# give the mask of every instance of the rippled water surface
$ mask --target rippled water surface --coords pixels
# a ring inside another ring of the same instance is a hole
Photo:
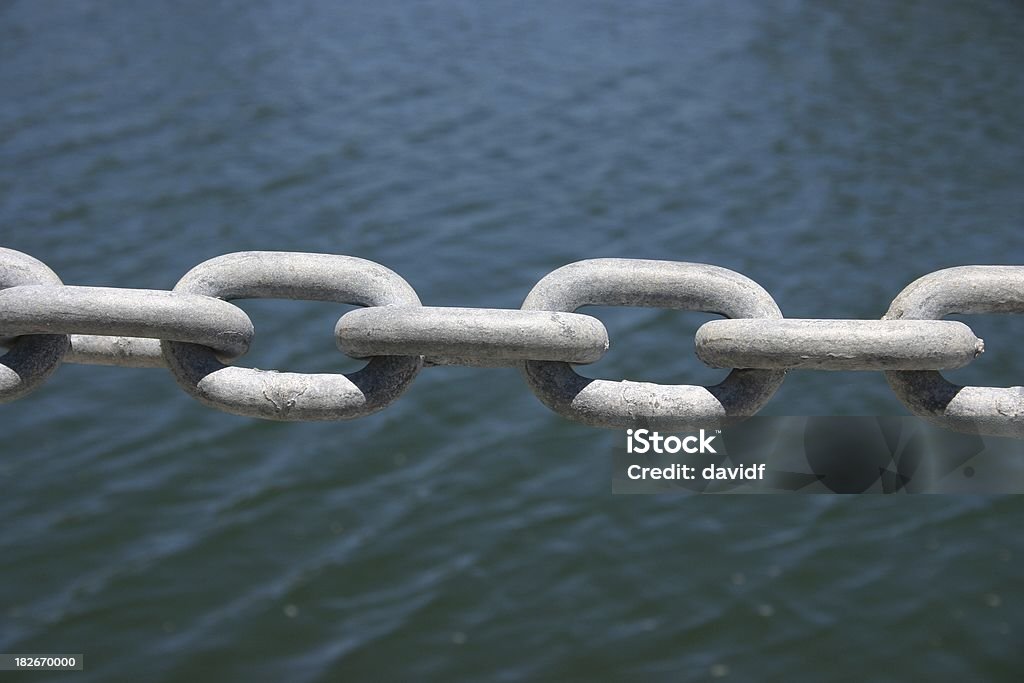
[[[0,10],[0,243],[44,260],[66,283],[168,289],[193,265],[222,253],[251,249],[342,253],[379,261],[406,277],[426,304],[516,308],[539,277],[572,260],[608,256],[701,261],[736,269],[763,285],[790,317],[879,317],[900,289],[922,274],[955,264],[1024,262],[1024,7],[1018,2],[715,2],[408,3],[404,2],[9,2]],[[32,396],[0,408],[0,652],[84,652],[86,672],[51,676],[82,681],[741,680],[1019,680],[1024,659],[1022,502],[1017,497],[612,497],[609,466],[623,434],[574,425],[545,410],[511,369],[431,368],[388,410],[352,423],[271,424],[212,411],[184,395],[164,371],[65,366]],[[646,309],[598,309],[612,336],[612,350],[588,375],[704,384],[720,376],[693,358],[691,335],[705,316]],[[324,303],[243,301],[258,330],[248,366],[335,372],[359,367],[336,352],[331,329],[344,308]],[[905,414],[878,374],[794,372],[765,411],[770,414]],[[957,379],[992,386],[1022,382],[1021,320],[995,316],[970,320],[990,351]]]

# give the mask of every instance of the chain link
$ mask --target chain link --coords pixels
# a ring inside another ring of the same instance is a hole
[[[567,418],[590,425],[621,428],[641,426],[653,429],[682,430],[726,424],[730,420],[753,415],[769,400],[784,379],[783,371],[735,369],[720,384],[710,387],[592,379],[579,376],[567,363],[527,360],[521,370],[528,385],[545,405]],[[652,260],[594,259],[566,265],[545,276],[528,295],[522,307],[527,310],[573,311],[585,305],[654,307],[709,312],[737,318],[783,318],[780,310],[769,294],[751,280],[735,272],[709,265]]]
[[[206,405],[236,414],[284,421],[349,419],[370,414],[388,405],[408,388],[423,364],[420,356],[381,356],[372,358],[362,370],[348,375],[293,373],[224,366],[211,349],[200,345],[164,340],[160,343],[170,372],[185,391]],[[376,263],[348,256],[284,252],[242,252],[214,258],[195,267],[180,280],[173,291],[227,299],[270,298],[325,301],[362,306],[421,306],[417,294],[399,275]]]
[[[28,394],[44,382],[60,365],[70,345],[66,335],[34,335],[14,340],[8,352],[0,358],[0,402],[12,401]],[[0,247],[0,291],[23,286],[40,285],[62,285],[60,278],[43,263],[23,253]]]
[[[1017,386],[1005,388],[962,386],[951,383],[938,372],[894,369],[885,373],[888,383],[902,403],[913,413],[934,423],[958,431],[973,431],[993,435],[1024,437],[1024,387]],[[941,318],[953,314],[1024,314],[1024,266],[964,266],[941,270],[924,276],[907,286],[894,300],[885,316],[885,320],[924,320]]]
[[[0,290],[0,308],[3,312],[4,335],[111,335],[130,338],[165,339],[202,345],[212,349],[224,359],[233,359],[247,353],[254,332],[252,323],[244,311],[224,301],[212,297],[164,291],[94,287],[41,285],[27,285]]]
[[[426,365],[458,365],[492,367],[516,365],[520,360],[546,360],[582,364],[595,362],[603,356],[609,345],[607,333],[602,323],[593,317],[571,313],[517,310],[428,307],[415,308],[375,307],[350,311],[339,320],[336,329],[339,348],[350,357],[363,358],[385,355],[424,355]]]
[[[744,319],[711,321],[699,328],[695,339],[697,356],[709,366],[719,368],[806,369],[825,370],[904,370],[953,369],[965,366],[983,352],[983,344],[965,324],[953,321],[856,320],[792,319],[777,320]]]
[[[896,395],[912,413],[957,431],[1024,438],[1024,388],[962,387],[946,381],[938,370],[963,367],[983,352],[984,345],[964,323],[940,319],[951,314],[1024,313],[1024,266],[967,266],[939,271],[918,279],[897,296],[883,320],[786,320],[771,296],[751,279],[717,266],[669,261],[598,259],[570,263],[540,279],[519,310],[423,307],[412,287],[393,271],[373,262],[349,256],[287,252],[241,252],[214,258],[193,268],[169,291],[67,286],[47,266],[26,254],[0,247],[0,343],[9,349],[0,359],[0,403],[19,399],[39,387],[63,362],[166,368],[186,392],[206,405],[231,413],[274,420],[335,420],[356,418],[379,410],[401,396],[424,365],[517,366],[536,397],[560,415],[588,425],[683,430],[718,426],[755,414],[771,398],[790,369],[883,371]],[[607,331],[598,319],[575,312],[587,305],[653,307],[716,313],[726,318],[705,323],[695,334],[696,355],[708,365],[732,370],[724,381],[711,387],[593,379],[578,375],[571,366],[598,361],[609,347]],[[349,374],[289,373],[228,366],[248,350],[255,330],[246,313],[229,301],[246,298],[316,300],[363,307],[340,316],[334,331],[338,348],[350,357],[369,360],[363,369]]]

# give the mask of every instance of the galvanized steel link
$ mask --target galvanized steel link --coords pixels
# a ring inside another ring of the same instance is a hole
[[[70,348],[63,356],[62,363],[139,368],[166,368],[159,340],[155,339],[102,335],[91,335],[69,334]],[[15,337],[0,337],[0,347],[10,348],[16,339]]]
[[[608,348],[608,336],[603,324],[594,317],[570,313],[494,309],[428,307],[375,307],[352,310],[338,321],[336,332],[340,349],[355,359],[383,355],[423,355],[427,365],[461,365],[491,367],[513,365],[522,360],[555,360],[573,363],[591,363],[600,359]]]
[[[349,419],[367,415],[388,405],[406,390],[423,365],[420,356],[393,356],[372,358],[362,370],[348,375],[293,373],[224,366],[207,347],[166,340],[160,343],[169,369],[182,389],[206,405],[236,414],[283,421]],[[239,252],[211,259],[193,268],[176,284],[174,291],[226,299],[265,298],[316,300],[363,306],[420,306],[419,299],[408,283],[392,271],[376,263],[349,256],[287,252]]]
[[[733,370],[722,383],[709,387],[591,379],[576,374],[568,363],[527,360],[520,367],[528,385],[543,403],[563,417],[594,426],[618,428],[639,427],[667,430],[685,430],[724,424],[731,420],[753,415],[768,401],[785,378],[784,370]],[[623,259],[591,259],[566,265],[545,276],[528,295],[522,309],[573,312],[586,305],[659,307],[716,313],[733,318],[782,318],[781,311],[769,294],[749,278],[721,267],[681,262]]]
[[[1024,437],[1024,387],[1016,386],[1006,388],[962,386],[951,383],[937,371],[918,371],[892,370],[885,373],[887,381],[897,396],[912,413],[942,426],[958,431],[1007,436]],[[1024,266],[961,266],[942,270],[923,276],[906,287],[893,301],[885,316],[886,320],[908,320],[937,319],[952,314],[1024,314]]]
[[[802,369],[826,370],[951,369],[965,366],[983,352],[983,342],[963,323],[952,321],[845,320],[818,319],[737,319],[710,321],[699,328],[695,339],[697,356],[705,363],[717,368]]]
[[[153,339],[100,335],[70,335],[71,347],[62,362],[69,363],[139,368],[167,368],[161,348],[159,339]]]
[[[97,287],[34,285],[16,287],[0,291],[0,329],[4,334],[16,336],[46,334],[112,335],[133,338],[165,339],[203,345],[214,349],[223,359],[234,359],[248,351],[253,334],[253,326],[245,312],[231,304],[211,297],[166,291]]]
[[[7,353],[0,357],[0,402],[12,401],[28,394],[44,382],[59,366],[69,347],[68,336],[61,334],[42,334],[22,337],[14,340]],[[27,285],[62,285],[60,278],[42,262],[20,252],[0,247],[0,290]]]

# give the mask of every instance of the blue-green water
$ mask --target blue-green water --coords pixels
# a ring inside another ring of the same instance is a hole
[[[0,243],[41,258],[68,283],[168,289],[194,264],[225,252],[261,249],[343,253],[378,261],[405,276],[426,304],[516,308],[539,277],[563,263],[602,255],[708,262],[738,270],[762,284],[792,317],[879,317],[901,288],[923,273],[962,263],[1024,263],[1024,6],[1017,2],[733,2],[675,3],[11,2],[0,7]],[[187,398],[164,371],[65,366],[36,394],[0,408],[0,652],[82,652],[87,671],[50,677],[84,681],[740,680],[1020,680],[1024,657],[1023,503],[1017,498],[905,497],[667,497],[610,495],[610,462],[624,435],[571,424],[546,411],[512,370],[429,368],[396,404],[369,419],[335,424],[273,424],[217,413]],[[692,332],[705,316],[641,309],[598,309],[612,336],[612,352],[587,374],[669,382],[709,382],[719,376],[693,358]],[[336,352],[331,329],[344,307],[292,302],[242,302],[258,328],[246,365],[337,372],[359,366]],[[768,414],[905,414],[878,374],[796,372],[766,408]],[[988,354],[955,378],[980,384],[1013,385],[1024,378],[1019,318],[971,318]]]

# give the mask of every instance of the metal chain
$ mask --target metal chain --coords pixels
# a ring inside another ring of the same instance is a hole
[[[168,369],[184,391],[209,406],[240,415],[287,421],[351,419],[376,412],[400,397],[424,365],[514,366],[543,403],[567,419],[599,427],[686,430],[719,426],[753,415],[770,399],[790,369],[882,371],[898,398],[912,413],[953,430],[1024,438],[1024,388],[958,387],[937,371],[962,367],[981,354],[985,347],[966,324],[940,319],[949,314],[1024,313],[1024,266],[968,266],[938,271],[918,279],[899,294],[882,320],[786,320],[770,295],[755,282],[733,271],[710,265],[655,260],[597,259],[571,263],[545,276],[529,294],[520,310],[424,307],[412,287],[396,273],[374,262],[348,256],[287,252],[241,252],[214,258],[190,270],[171,291],[66,286],[47,266],[26,254],[0,247],[0,343],[10,349],[0,359],[0,402],[13,401],[33,391],[64,362]],[[598,319],[575,312],[586,305],[655,307],[714,313],[727,318],[706,323],[695,334],[696,355],[709,366],[732,370],[724,381],[714,386],[674,385],[584,378],[571,367],[599,360],[609,347],[607,331]],[[369,361],[363,369],[350,374],[307,374],[259,370],[229,365],[247,352],[255,330],[246,313],[228,301],[245,297],[328,301],[364,307],[342,315],[334,328],[337,345],[344,354]]]

